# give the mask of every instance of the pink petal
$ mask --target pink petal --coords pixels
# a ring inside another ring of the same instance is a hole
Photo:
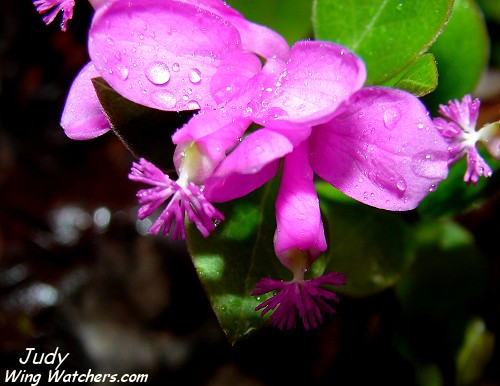
[[[213,12],[219,15],[233,24],[238,30],[241,36],[243,49],[257,54],[265,58],[276,57],[287,61],[289,53],[289,48],[288,44],[284,38],[276,32],[264,26],[253,23],[245,19],[244,16],[227,5],[226,2],[219,0],[180,0],[183,2],[188,3]]]
[[[231,200],[245,195],[259,187],[272,178],[278,170],[280,158],[292,151],[293,147],[289,140],[277,133],[265,129],[261,129],[249,135],[242,142],[217,168],[212,175],[205,183],[204,193],[208,200],[212,202],[222,202]]]
[[[90,56],[100,74],[118,93],[137,103],[154,108],[169,111],[192,110],[194,106],[200,108],[217,106],[210,92],[211,79],[224,58],[235,51],[242,51],[239,33],[230,23],[215,14],[189,4],[172,1],[140,0],[119,0],[106,4],[97,10],[90,30],[89,47]]]
[[[282,264],[291,270],[294,262],[289,261],[289,255],[284,252],[296,249],[308,253],[310,258],[309,266],[320,253],[326,250],[326,242],[317,193],[313,182],[314,174],[308,162],[309,147],[307,142],[302,142],[293,152],[285,156],[284,161],[281,183],[276,203],[276,213],[277,227],[274,242],[275,251]]]
[[[407,210],[415,208],[422,199],[431,191],[435,190],[439,182],[447,177],[449,156],[447,149],[448,145],[434,126],[425,108],[417,98],[410,94],[400,90],[377,87],[371,87],[363,89],[355,95],[345,112],[325,124],[313,128],[310,162],[315,172],[334,186],[349,196],[364,203],[379,208],[393,210]]]
[[[88,63],[82,69],[73,82],[71,87],[65,104],[60,123],[68,137],[77,140],[85,140],[97,137],[105,133],[110,130],[110,124],[106,116],[103,111],[98,99],[93,85],[91,79],[100,76],[94,67],[93,63]]]
[[[188,144],[195,142],[203,148],[204,155],[210,158],[213,164],[217,164],[225,157],[226,153],[236,145],[241,139],[247,127],[251,124],[251,120],[247,118],[235,117],[228,115],[224,115],[218,110],[202,110],[196,115],[184,126],[175,133],[172,138],[174,144]],[[175,163],[178,164],[178,159]]]
[[[232,100],[234,105],[241,110],[242,106],[246,106],[247,102],[250,97],[250,92],[246,91],[249,80],[259,73],[261,69],[261,62],[257,56],[245,51],[234,51],[225,57],[217,71],[214,75],[211,82],[210,89],[213,97],[218,104],[225,104]],[[239,98],[236,100],[233,98]]]
[[[324,122],[341,104],[362,87],[366,77],[366,71],[363,62],[344,47],[332,43],[312,41],[303,41],[295,44],[291,50],[290,58],[284,66],[277,61],[269,60],[263,70],[263,86],[255,98],[261,100],[261,104],[264,108],[262,114],[271,109],[281,109],[287,112],[291,121],[306,122],[312,124],[318,124]]]

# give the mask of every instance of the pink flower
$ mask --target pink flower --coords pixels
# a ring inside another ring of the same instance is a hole
[[[399,90],[376,87],[366,87],[357,92],[336,109],[325,122],[310,127],[281,119],[267,119],[268,126],[248,135],[237,148],[225,158],[205,182],[205,196],[213,202],[224,201],[247,194],[274,176],[283,158],[283,169],[276,207],[277,227],[274,242],[276,257],[293,273],[294,279],[287,283],[266,278],[257,285],[254,295],[279,291],[258,307],[264,314],[277,307],[271,318],[271,323],[281,328],[294,326],[298,315],[302,320],[306,329],[317,326],[322,320],[321,312],[332,313],[331,302],[338,298],[328,290],[319,288],[321,284],[342,285],[345,278],[335,273],[311,280],[304,280],[304,273],[322,252],[326,251],[326,243],[319,205],[313,182],[315,173],[351,197],[369,205],[388,210],[411,210],[448,175],[447,145],[435,128],[426,109],[415,96]]]
[[[476,148],[476,142],[482,142],[493,157],[500,160],[500,124],[497,122],[487,125],[476,132],[476,127],[480,106],[480,100],[477,98],[473,100],[470,95],[465,95],[461,102],[456,99],[448,102],[448,105],[440,105],[439,112],[442,116],[448,119],[448,121],[440,117],[434,119],[434,123],[441,134],[449,143],[450,162],[454,163],[464,156],[467,156],[467,168],[464,176],[464,180],[468,185],[472,182],[475,186],[481,176],[489,177],[493,174],[492,170],[479,153]]]
[[[67,27],[67,21],[73,17],[73,9],[75,5],[75,0],[34,0],[33,3],[35,5],[38,12],[42,17],[44,23],[48,25],[48,24],[52,23],[57,16],[59,12],[63,12],[62,21],[60,25],[61,30],[66,31]]]

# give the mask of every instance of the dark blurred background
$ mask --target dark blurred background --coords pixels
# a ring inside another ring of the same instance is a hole
[[[386,385],[425,385],[413,364],[392,344],[400,313],[400,306],[391,290],[363,299],[343,299],[337,317],[329,318],[321,329],[310,332],[267,329],[233,346],[228,344],[214,316],[183,244],[160,237],[146,236],[148,223],[136,219],[136,185],[127,179],[132,157],[112,132],[92,141],[79,142],[68,139],[58,124],[66,94],[75,75],[87,61],[86,38],[92,10],[84,0],[77,0],[74,18],[65,34],[55,24],[45,27],[30,0],[3,0],[0,4],[0,283],[0,378],[3,382],[6,369],[25,369],[29,372],[43,372],[42,366],[20,367],[19,359],[26,356],[26,348],[33,347],[40,353],[58,351],[71,354],[61,367],[68,373],[84,373],[149,374],[149,385],[283,385],[291,382],[312,385],[358,385],[376,382]],[[500,385],[499,349],[495,348],[476,384]],[[493,225],[491,215],[499,213],[497,202],[484,216],[464,220],[473,231],[481,232],[481,227]],[[492,297],[491,312],[488,328],[498,335],[499,301]],[[444,357],[436,360],[443,363],[442,384],[454,385],[454,369],[447,367],[451,359]],[[492,240],[484,240],[497,271],[491,275],[499,279],[498,247],[493,250]],[[491,114],[495,120],[498,111],[496,107]]]

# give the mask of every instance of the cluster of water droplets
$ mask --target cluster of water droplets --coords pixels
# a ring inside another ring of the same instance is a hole
[[[113,55],[119,63],[113,68],[102,68],[102,70],[116,76],[122,81],[128,83],[127,88],[139,87],[144,95],[149,94],[151,102],[159,108],[169,110],[175,109],[179,110],[188,109],[193,110],[200,109],[201,95],[197,95],[194,88],[202,83],[202,72],[196,66],[182,65],[176,62],[170,63],[160,60],[141,61],[137,56],[137,52],[141,46],[145,52],[152,49],[159,52],[161,48],[159,44],[155,42],[156,35],[154,31],[148,31],[148,25],[144,24],[141,32],[131,31],[132,37],[130,41],[130,48],[126,47],[118,48],[119,44],[115,44],[114,38],[109,35],[106,39],[106,43],[110,49],[108,56]],[[153,85],[153,90],[145,84],[140,75],[136,85],[131,80],[131,74],[141,74],[139,68],[143,68],[144,76],[147,82]],[[192,85],[179,90],[171,85],[175,76],[180,78],[184,84]],[[165,27],[165,33],[173,35],[177,30]],[[107,56],[103,54],[102,58],[105,65],[108,61]],[[143,56],[152,58],[158,55],[149,54]],[[128,51],[134,54],[126,60]],[[111,23],[105,22],[108,27]]]

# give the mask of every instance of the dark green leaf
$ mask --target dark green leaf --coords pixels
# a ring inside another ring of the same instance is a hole
[[[379,84],[400,72],[428,49],[442,30],[449,16],[454,0],[414,0],[410,1],[390,0],[315,0],[313,21],[316,39],[333,41],[343,45],[350,49],[366,61],[368,72],[367,84]]]
[[[477,383],[483,374],[485,367],[489,364],[494,351],[495,341],[495,335],[487,329],[484,321],[477,317],[468,323],[465,335],[464,341],[458,353],[456,362],[457,374],[457,385],[471,385]]]
[[[189,111],[171,112],[158,110],[146,107],[127,100],[115,91],[101,78],[92,79],[100,102],[112,126],[114,132],[131,152],[137,157],[144,157],[164,170],[173,169],[172,156],[175,147],[171,140],[171,136],[176,129],[180,127],[190,119],[196,111]]]
[[[451,99],[457,98],[461,99],[465,94],[470,93],[474,90],[486,66],[489,53],[489,43],[487,33],[481,13],[474,1],[466,0],[456,0],[450,20],[445,29],[433,45],[430,50],[435,56],[438,64],[439,78],[439,84],[436,91],[427,96],[424,100],[431,110],[436,111],[439,104],[445,104]]]
[[[487,284],[488,267],[485,260],[476,247],[473,236],[468,231],[452,221],[431,221],[419,223],[415,230],[415,236],[417,243],[417,256],[411,267],[396,285],[396,295],[401,305],[401,313],[396,340],[400,350],[404,351],[406,357],[413,359],[417,363],[427,363],[436,361],[440,358],[454,358],[462,345],[465,331],[468,323],[475,315],[476,304],[483,302]]]
[[[424,54],[423,56],[419,57],[412,63],[402,71],[392,78],[383,83],[384,86],[394,87],[408,91],[419,97],[423,96],[433,91],[437,87],[438,81],[438,74],[435,59],[432,54]]]
[[[287,0],[229,0],[228,3],[243,14],[249,20],[264,25],[277,31],[292,45],[295,41],[307,38],[312,35],[312,23],[311,19],[312,9],[312,0],[297,0],[293,1]]]
[[[414,256],[414,245],[410,228],[398,213],[390,212],[377,209],[357,203],[350,204],[331,199],[331,194],[324,194],[329,189],[326,183],[320,183],[319,192],[323,210],[328,224],[329,248],[327,253],[329,260],[326,266],[326,271],[335,271],[347,274],[347,286],[336,288],[336,292],[354,296],[367,296],[381,291],[395,284],[403,272],[411,262]]]
[[[417,242],[417,257],[411,268],[396,286],[397,293],[403,305],[411,309],[412,313],[419,315],[426,314],[441,317],[476,300],[485,289],[486,264],[476,248],[473,237],[468,231],[452,221],[433,221],[431,222],[421,222],[415,230],[415,234]]]
[[[277,181],[272,181],[263,187],[243,198],[218,206],[226,218],[208,238],[204,239],[193,225],[188,227],[187,236],[188,247],[198,273],[217,317],[230,342],[234,343],[254,331],[267,322],[267,318],[263,318],[253,309],[263,301],[249,295],[257,282],[264,277],[288,280],[292,278],[290,273],[284,268],[275,256],[273,244],[273,238],[276,225],[274,208],[277,191]]]

